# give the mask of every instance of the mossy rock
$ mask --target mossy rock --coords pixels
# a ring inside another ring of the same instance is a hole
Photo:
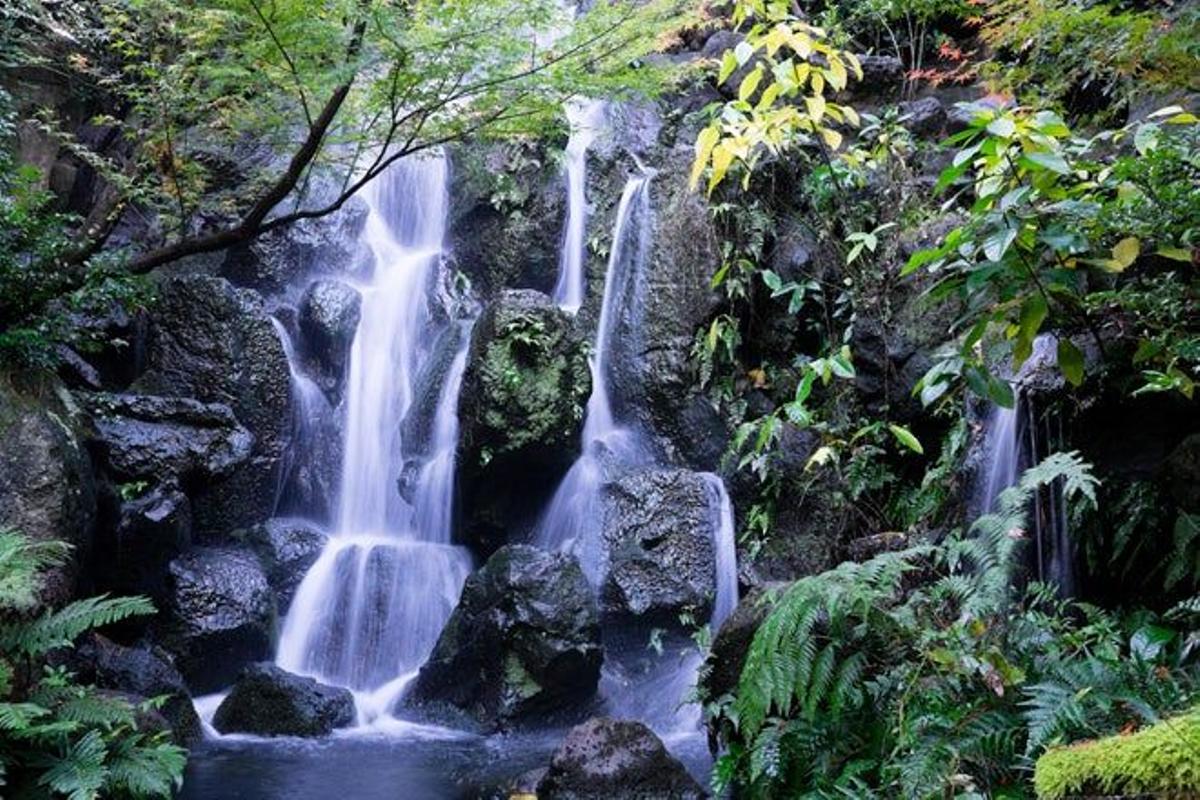
[[[1038,798],[1042,800],[1060,800],[1077,797],[1150,795],[1156,798],[1200,798],[1200,705],[1185,715],[1166,720],[1134,734],[1111,737],[1048,750],[1037,762],[1034,782]]]
[[[591,384],[585,342],[572,323],[572,319],[543,294],[529,290],[506,291],[489,304],[474,329],[460,397],[459,414],[461,428],[459,457],[460,505],[464,513],[464,538],[485,557],[521,526],[522,518],[537,511],[578,454],[580,431]]]

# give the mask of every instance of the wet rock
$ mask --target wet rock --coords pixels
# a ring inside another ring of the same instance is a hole
[[[165,651],[145,646],[128,647],[117,644],[101,636],[93,634],[78,647],[72,658],[71,667],[81,682],[93,684],[101,688],[122,691],[148,698],[167,697],[159,711],[169,725],[175,741],[183,745],[193,744],[202,738],[201,722],[195,710],[185,682]]]
[[[607,543],[609,568],[600,593],[605,613],[632,616],[657,623],[674,624],[683,610],[691,610],[702,620],[711,612],[715,585],[714,527],[717,523],[708,486],[702,474],[676,469],[656,469],[634,473],[605,486],[604,534]]]
[[[97,537],[97,557],[94,562],[98,583],[104,590],[120,595],[142,594],[157,601],[166,597],[168,565],[191,545],[191,512],[189,499],[173,482],[154,486],[141,493],[116,497],[115,523],[102,528]],[[127,484],[119,489],[129,494],[137,491],[137,484]]]
[[[348,361],[350,348],[358,326],[361,312],[361,297],[358,291],[343,282],[323,278],[311,284],[302,297],[299,308],[298,322],[304,341],[304,350],[322,369],[325,373],[340,380]]]
[[[160,641],[176,657],[176,664],[195,693],[202,694],[216,691],[230,684],[246,664],[266,658],[270,652],[275,613],[275,603],[269,584],[255,555],[246,549],[229,547],[198,548],[175,560],[169,566],[169,596]]]
[[[0,486],[0,528],[17,530],[34,541],[63,541],[72,545],[71,562],[47,571],[42,594],[46,603],[57,604],[70,598],[79,565],[86,560],[91,550],[96,516],[96,496],[92,468],[79,436],[78,411],[68,393],[52,380],[19,387],[4,378],[0,383]]]
[[[713,264],[720,261],[712,219],[700,195],[687,189],[687,170],[690,166],[690,150],[673,151],[651,184],[654,229],[645,273],[634,286],[634,299],[622,305],[614,321],[614,352],[609,356],[611,396],[619,418],[636,420],[642,430],[656,433],[666,457],[699,468],[710,468],[716,465],[696,460],[705,458],[704,452],[695,450],[695,418],[685,412],[699,410],[691,352],[697,330],[711,319],[719,307],[719,298],[710,285]]]
[[[598,685],[602,654],[598,611],[589,585],[575,557],[560,553],[548,553],[527,545],[509,545],[496,552],[484,567],[467,579],[459,604],[446,625],[428,662],[422,668],[410,696],[415,703],[446,703],[465,711],[489,731],[519,726],[576,709],[593,696]]]
[[[232,530],[252,525],[269,518],[276,504],[292,430],[292,402],[290,372],[280,337],[257,292],[236,288],[225,280],[196,273],[159,279],[147,339],[147,370],[134,385],[142,393],[192,398],[205,403],[224,403],[255,438],[250,458],[224,479],[202,485],[193,495],[196,533],[199,539],[215,539]]]
[[[538,796],[553,800],[607,800],[615,797],[644,800],[667,798],[674,800],[690,800],[707,797],[706,792],[690,775],[684,766],[668,752],[660,739],[641,722],[594,718],[571,730],[554,755],[546,774],[538,785]]]
[[[899,90],[904,80],[904,64],[895,56],[875,55],[858,55],[864,76],[860,82],[851,82],[849,88],[854,94],[879,95],[889,95]]]
[[[341,274],[354,272],[359,266],[358,236],[366,220],[367,210],[365,202],[353,197],[342,211],[326,218],[302,221],[259,237],[249,243],[230,248],[221,266],[221,274],[235,284],[267,293],[277,292],[295,283],[301,276],[319,272]]]
[[[451,189],[450,249],[454,266],[470,279],[473,287],[483,297],[493,297],[506,288],[528,288],[549,293],[555,284],[566,213],[562,173],[556,162],[539,148],[511,143],[492,145],[473,143],[457,148],[453,155],[456,176]]]
[[[89,440],[110,475],[119,480],[172,480],[183,485],[227,476],[251,457],[254,437],[240,425],[227,405],[220,403],[204,403],[188,398],[124,394],[78,393],[77,398],[89,414],[91,422]]]
[[[942,103],[937,97],[929,96],[917,100],[899,103],[899,113],[909,118],[903,123],[914,136],[923,137],[936,137],[943,133],[948,121],[948,116],[945,108]]]
[[[506,291],[488,305],[473,332],[459,403],[460,430],[459,471],[464,538],[485,555],[503,542],[522,515],[535,514],[578,454],[580,430],[591,385],[584,342],[571,326],[571,318],[538,291]]]
[[[270,663],[259,663],[245,667],[230,693],[217,709],[213,719],[213,726],[222,733],[246,733],[258,735],[311,737],[328,735],[335,729],[353,724],[355,717],[354,697],[348,689],[321,684],[311,678],[294,675]]]
[[[282,611],[288,607],[301,581],[319,557],[327,538],[326,534],[316,526],[304,520],[276,518],[254,527],[249,533],[248,541],[258,554],[268,581],[276,596],[277,607]]]

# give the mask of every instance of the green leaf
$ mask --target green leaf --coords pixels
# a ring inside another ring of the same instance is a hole
[[[1068,175],[1072,172],[1069,164],[1061,154],[1050,152],[1032,152],[1022,156],[1019,162],[1023,166],[1034,171],[1041,169],[1047,169],[1061,175]]]
[[[1123,239],[1114,246],[1112,250],[1113,261],[1115,266],[1114,271],[1123,271],[1133,264],[1140,254],[1140,242],[1138,238],[1130,236]]]
[[[998,116],[987,125],[986,129],[989,134],[1003,138],[1008,139],[1015,133],[1016,127],[1014,120],[1008,116]]]
[[[914,434],[905,427],[897,424],[889,424],[888,427],[897,440],[904,446],[913,451],[919,454],[924,454],[924,449],[920,442]]]
[[[1084,358],[1082,353],[1069,339],[1063,338],[1058,341],[1057,356],[1059,368],[1065,378],[1074,386],[1079,386],[1083,383],[1084,375]]]
[[[739,66],[737,58],[733,51],[725,51],[718,75],[718,83],[722,85]]]

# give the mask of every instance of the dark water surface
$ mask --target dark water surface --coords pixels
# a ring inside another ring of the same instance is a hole
[[[508,736],[437,738],[418,736],[352,736],[318,740],[226,738],[207,742],[192,751],[180,800],[470,800],[507,797],[508,782],[529,770],[545,767],[565,731]],[[670,748],[702,783],[707,783],[708,756],[701,736],[690,736],[668,742]]]

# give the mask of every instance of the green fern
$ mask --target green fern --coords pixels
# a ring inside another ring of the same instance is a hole
[[[1098,483],[1076,453],[1059,453],[1026,472],[1016,486],[1003,493],[996,512],[977,519],[968,535],[852,563],[800,580],[775,597],[775,606],[754,635],[733,701],[725,705],[716,725],[729,748],[714,773],[718,791],[733,783],[748,797],[978,796],[1028,778],[1035,757],[1053,743],[1118,728],[1130,719],[1151,720],[1156,710],[1182,707],[1193,692],[1195,668],[1175,669],[1129,657],[1127,635],[1104,613],[1091,608],[1068,609],[1051,587],[1033,586],[1025,594],[1012,582],[1028,526],[1026,514],[1037,492],[1052,484],[1073,502],[1094,503]]]
[[[77,683],[65,668],[38,667],[38,662],[51,651],[69,647],[85,631],[154,611],[145,598],[89,598],[30,617],[27,613],[37,605],[42,570],[60,562],[67,551],[63,545],[32,542],[8,530],[0,532],[0,655],[0,787],[11,787],[15,796],[51,796],[82,800],[105,798],[168,798],[181,780],[186,752],[166,741],[164,734],[147,735],[137,730],[138,709],[126,700]],[[151,700],[143,708],[154,707]]]

